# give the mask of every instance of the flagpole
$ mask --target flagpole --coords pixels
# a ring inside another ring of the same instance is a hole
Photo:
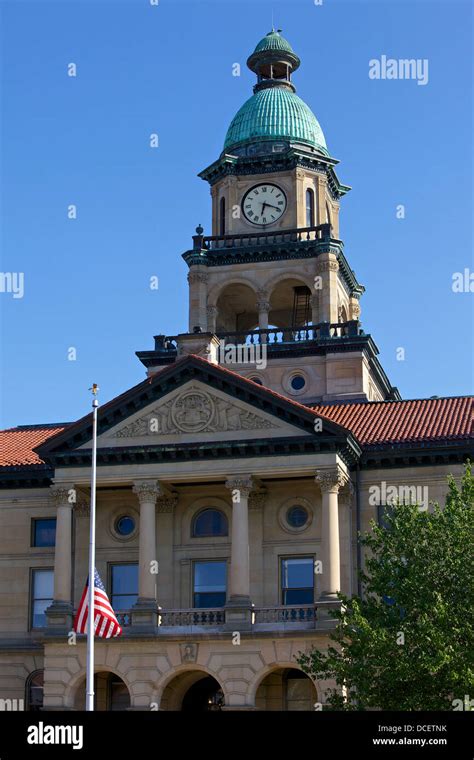
[[[98,388],[95,383],[91,389],[94,397],[92,401],[93,417],[92,465],[91,474],[91,495],[90,520],[89,566],[88,609],[87,632],[87,652],[86,675],[86,711],[94,711],[94,620],[95,616],[94,603],[95,579],[95,539],[96,495],[96,467],[97,445],[97,412],[99,404],[96,396]]]

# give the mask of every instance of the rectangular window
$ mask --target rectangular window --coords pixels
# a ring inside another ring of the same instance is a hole
[[[132,608],[138,598],[138,564],[134,563],[126,564],[115,564],[111,566],[111,594],[110,599],[112,607],[115,612],[120,611],[126,611]]]
[[[45,611],[53,602],[54,574],[53,569],[36,569],[32,571],[32,588],[31,611],[31,626],[33,629],[46,627],[47,623]]]
[[[378,526],[385,529],[389,529],[389,525],[386,517],[392,517],[394,509],[392,505],[377,505],[377,520]]]
[[[224,607],[226,600],[226,585],[227,565],[227,561],[199,561],[194,563],[193,604],[194,608],[207,608]]]
[[[45,519],[32,519],[32,546],[37,547],[55,547],[56,529],[56,518],[47,518]]]
[[[313,557],[295,557],[281,559],[281,589],[282,605],[288,605],[311,604],[314,602],[314,561]]]

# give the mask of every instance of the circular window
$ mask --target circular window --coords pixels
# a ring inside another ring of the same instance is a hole
[[[294,375],[291,379],[290,384],[292,389],[296,391],[302,390],[304,387],[306,383],[305,378],[301,375]]]
[[[116,520],[115,527],[116,533],[123,537],[129,536],[134,532],[135,528],[135,520],[130,516],[121,516]]]
[[[253,377],[249,377],[249,379],[256,383],[260,385],[263,385],[263,383],[260,377],[256,376],[251,376]]]
[[[299,505],[295,505],[290,508],[287,513],[286,518],[287,522],[291,527],[296,529],[301,528],[307,524],[308,518],[308,511],[303,507]]]

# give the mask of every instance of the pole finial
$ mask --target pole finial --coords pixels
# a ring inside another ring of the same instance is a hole
[[[94,396],[97,396],[98,392],[100,389],[98,385],[99,384],[93,383],[91,387],[87,390],[90,390]]]

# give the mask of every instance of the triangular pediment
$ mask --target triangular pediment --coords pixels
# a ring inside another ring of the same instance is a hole
[[[301,436],[302,430],[271,414],[259,410],[247,403],[237,401],[226,393],[212,388],[201,382],[191,380],[175,391],[168,394],[158,402],[151,404],[110,429],[98,437],[98,447],[150,445],[185,442],[191,443],[207,440],[225,441],[229,440],[289,436]],[[80,448],[88,448],[91,443],[87,442]]]
[[[302,451],[340,451],[347,448],[358,456],[358,448],[350,433],[339,425],[303,406],[219,366],[215,366],[197,356],[186,356],[99,408],[98,417],[98,462],[122,464],[129,461],[140,462],[180,458],[199,459],[203,457],[240,456],[251,450],[270,456],[279,453],[297,454]],[[37,451],[44,460],[56,466],[89,465],[92,445],[92,415],[89,414],[40,446]]]

